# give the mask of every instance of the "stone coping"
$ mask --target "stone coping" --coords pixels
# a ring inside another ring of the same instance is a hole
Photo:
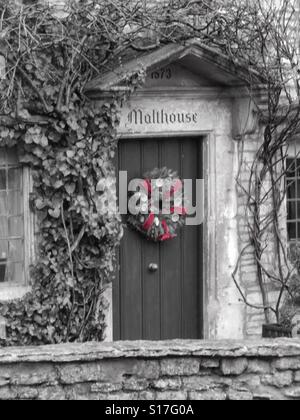
[[[253,358],[296,357],[300,357],[300,340],[284,339],[278,339],[274,340],[244,341],[185,341],[179,340],[159,342],[139,341],[129,342],[99,343],[91,342],[83,344],[69,344],[34,347],[0,348],[0,364],[19,363],[39,363],[44,362],[57,363],[90,362],[106,359],[130,358],[153,359],[167,357],[198,357],[231,358],[248,357]]]

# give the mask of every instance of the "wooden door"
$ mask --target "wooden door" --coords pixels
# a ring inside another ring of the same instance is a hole
[[[168,242],[159,244],[149,242],[143,237],[129,228],[125,229],[125,235],[122,241],[119,258],[119,273],[114,284],[113,304],[114,312],[114,340],[142,340],[193,339],[202,339],[202,226],[184,226],[178,233],[178,237]],[[119,141],[119,170],[128,171],[128,181],[135,178],[142,178],[144,173],[158,167],[167,167],[177,171],[182,179],[191,179],[202,178],[202,142],[200,138],[188,138],[136,140]],[[158,264],[159,268],[157,272],[151,273],[148,266],[152,263]]]

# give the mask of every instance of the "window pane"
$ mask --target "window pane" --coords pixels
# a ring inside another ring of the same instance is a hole
[[[297,210],[296,215],[297,215],[296,219],[299,220],[300,220],[300,201],[297,201],[296,204]],[[300,234],[300,231],[299,232]]]
[[[18,279],[23,278],[23,263],[19,263],[9,262],[7,263],[6,272],[6,279],[5,281],[12,283],[16,283],[20,281],[20,280]]]
[[[287,159],[287,176],[288,178],[292,178],[295,177],[295,160],[293,159]]]
[[[6,170],[4,169],[0,169],[0,190],[5,190],[6,188]]]
[[[6,151],[7,157],[7,161],[9,165],[13,165],[15,166],[19,165],[19,162],[18,151],[16,147],[12,148],[7,148]]]
[[[0,216],[7,215],[7,193],[5,192],[0,192]]]
[[[24,279],[24,215],[22,185],[22,169],[18,166],[18,155],[16,149],[0,149],[0,282],[22,282]]]
[[[13,168],[8,170],[8,189],[15,190],[20,190],[21,188],[21,174],[20,169],[16,168]]]
[[[294,201],[289,201],[288,204],[288,220],[296,220],[297,216],[296,207],[296,202]],[[299,207],[300,209],[300,206]]]
[[[0,216],[0,238],[6,239],[8,236],[8,226],[7,217],[5,216]]]
[[[18,262],[22,261],[24,256],[23,253],[23,241],[21,240],[10,240],[9,243],[9,261]]]
[[[7,272],[6,268],[7,266],[8,246],[8,241],[2,240],[0,240],[0,283],[7,281],[7,277],[6,276]]]
[[[0,167],[2,167],[6,168],[8,162],[7,157],[6,149],[2,148],[4,149],[0,149]]]
[[[298,178],[299,178],[300,174],[300,160],[298,159],[296,159],[295,161],[294,168],[295,166],[294,170],[295,172],[294,176]]]
[[[14,216],[21,215],[23,212],[23,206],[22,197],[20,192],[10,192],[12,191],[8,192],[8,214],[12,216]]]
[[[8,261],[7,263],[6,270],[6,281],[11,283],[12,282],[14,281],[15,275],[14,265],[16,265],[12,262]]]
[[[296,188],[296,198],[300,199],[300,179],[298,178],[297,177]]]
[[[297,223],[297,227],[296,238],[297,240],[300,239],[300,223]]]
[[[23,262],[19,263],[12,263],[10,264],[11,268],[11,282],[15,282],[16,283],[20,281],[19,279],[25,278],[24,277],[24,266]]]
[[[294,175],[292,176],[297,177],[298,177],[299,173],[299,159],[295,159],[294,162],[293,167]]]
[[[21,217],[10,217],[8,220],[8,233],[9,237],[20,237],[22,238],[24,234],[23,223],[23,218]]]
[[[288,181],[287,188],[287,195],[288,199],[295,199],[296,197],[296,182],[294,181]]]
[[[7,270],[6,272],[7,263],[6,259],[0,258],[0,283],[4,283],[6,280],[7,282],[6,278]]]
[[[5,258],[5,260],[8,256],[8,242],[9,241],[0,239],[0,258]]]
[[[296,223],[288,223],[288,236],[290,240],[294,240],[297,239],[296,230]]]
[[[290,178],[300,177],[300,159],[287,159],[287,177]]]

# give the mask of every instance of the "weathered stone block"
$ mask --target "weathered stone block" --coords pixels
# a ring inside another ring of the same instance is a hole
[[[156,395],[156,399],[161,401],[162,400],[176,400],[183,401],[187,400],[187,394],[186,392],[178,391],[169,391],[165,392],[158,392]]]
[[[13,371],[15,370],[15,366],[13,365],[7,364],[3,366],[0,366],[0,376],[1,380],[5,380],[9,382],[10,382],[10,379],[13,375]]]
[[[221,370],[224,376],[236,376],[240,375],[246,371],[248,366],[248,362],[246,358],[239,358],[235,359],[226,359],[222,360],[221,366]]]
[[[76,384],[65,386],[64,385],[65,398],[68,400],[74,400],[79,401],[84,400],[84,401],[88,400],[92,400],[96,398],[96,394],[92,393],[91,390],[91,384],[89,383],[84,383],[80,384]]]
[[[39,393],[39,387],[32,387],[18,386],[16,387],[12,387],[12,390],[17,393],[17,398],[20,400],[34,400],[38,399]]]
[[[294,377],[295,382],[300,382],[300,371],[296,371],[298,372],[295,372],[295,379]]]
[[[94,393],[109,393],[119,391],[123,388],[123,385],[120,383],[96,383],[91,385],[91,392]]]
[[[215,388],[219,388],[221,386],[229,386],[232,384],[232,380],[228,378],[224,378],[215,376],[202,377],[200,376],[195,376],[191,377],[183,378],[183,389],[185,390],[198,391],[203,391],[210,390]]]
[[[161,365],[161,372],[163,376],[172,376],[189,375],[193,375],[199,373],[200,368],[200,364],[199,360],[192,358],[178,358],[174,359],[170,359],[162,360]]]
[[[255,305],[259,305],[261,302],[261,293],[259,292],[255,292],[253,293],[249,293],[247,296],[247,298],[250,304]],[[251,275],[251,274],[249,275],[243,275],[242,277],[242,281],[249,284],[254,283],[256,282],[257,278],[257,274],[255,275]]]
[[[149,384],[147,380],[145,379],[141,379],[131,378],[129,379],[124,381],[123,385],[123,389],[126,391],[142,391],[148,388]]]
[[[0,376],[0,387],[2,387],[8,385],[9,385],[10,381],[10,378],[4,379],[6,378],[1,378]]]
[[[261,385],[261,375],[259,374],[252,374],[248,373],[250,374],[244,374],[237,378],[233,381],[233,385],[242,386],[240,387],[246,386],[252,390],[254,390]]]
[[[96,394],[92,394],[90,393],[86,395],[78,394],[80,395],[75,395],[75,397],[68,395],[67,396],[67,400],[76,401],[99,401],[98,395]]]
[[[291,385],[293,381],[293,374],[290,370],[286,372],[278,372],[272,375],[267,375],[262,377],[262,383],[268,385],[273,386],[277,388],[283,388]]]
[[[100,364],[92,363],[87,363],[83,364],[67,364],[59,367],[60,381],[63,384],[73,384],[85,382],[93,382],[100,381],[103,376],[102,371],[102,367]]]
[[[200,376],[204,376],[207,377],[211,375],[214,375],[214,370],[216,369],[200,369],[200,371],[198,375]]]
[[[190,400],[201,401],[224,401],[228,398],[227,397],[226,393],[220,389],[221,390],[215,390],[200,392],[190,392],[189,397]]]
[[[215,385],[210,378],[203,377],[197,376],[187,378],[183,378],[183,389],[187,390],[196,391],[203,391],[208,390]]]
[[[152,361],[148,360],[142,361],[139,360],[134,367],[133,372],[134,375],[141,378],[154,379],[158,379],[160,375],[160,366],[158,361]]]
[[[230,389],[228,393],[228,399],[232,401],[249,401],[253,400],[253,395],[250,391],[246,390],[240,390]]]
[[[282,371],[291,370],[300,370],[300,357],[296,358],[298,357],[292,358],[288,357],[286,358],[282,358],[274,362],[274,367],[278,370]]]
[[[99,363],[79,363],[75,364],[71,363],[60,366],[59,369],[61,383],[66,384],[89,382],[104,382],[121,383],[124,377],[129,375],[132,376],[138,365],[134,360],[125,360],[106,360]]]
[[[214,358],[204,358],[206,359],[202,359],[200,363],[201,368],[207,369],[218,368],[219,368],[220,364],[220,359]]]
[[[155,392],[151,391],[144,391],[140,393],[139,394],[138,398],[139,400],[150,401],[155,400]]]
[[[272,398],[269,394],[261,393],[257,392],[259,393],[254,393],[253,398],[254,401],[271,401],[272,399]]]
[[[161,379],[152,383],[153,388],[155,389],[164,391],[165,390],[177,390],[181,388],[182,384],[182,382],[180,378],[163,378],[165,379]]]
[[[271,363],[256,359],[254,360],[250,360],[248,364],[248,371],[249,373],[264,374],[269,374],[271,371]]]
[[[12,400],[17,399],[17,394],[16,390],[12,389],[9,386],[5,386],[0,388],[0,400]]]
[[[62,401],[67,399],[66,395],[63,388],[59,386],[51,386],[49,387],[41,387],[39,388],[39,392],[38,399],[44,401],[48,400],[57,401]]]
[[[105,394],[98,394],[98,400],[121,401],[119,400],[132,401],[137,400],[139,399],[139,395],[138,393],[134,393],[118,392],[119,393]]]
[[[12,365],[0,366],[0,381],[8,383],[12,385],[44,385],[42,384],[54,385],[57,383],[58,379],[57,371],[55,369],[53,365],[40,363],[39,364],[31,363],[22,363],[17,365]]]
[[[284,392],[285,396],[290,399],[295,399],[300,400],[300,387],[294,387],[289,389]]]
[[[123,393],[119,393],[112,395],[114,394],[110,395],[115,398],[111,398],[111,400],[115,399],[116,400],[125,400],[127,401],[138,400],[139,394],[137,393],[129,393],[125,392]]]

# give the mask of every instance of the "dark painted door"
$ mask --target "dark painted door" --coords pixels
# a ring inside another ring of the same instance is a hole
[[[114,285],[114,340],[140,340],[195,339],[202,338],[202,226],[184,226],[179,232],[177,238],[169,242],[158,244],[149,242],[140,235],[129,228],[125,229],[125,235],[122,241],[119,258],[120,269]],[[191,179],[202,178],[202,141],[198,138],[177,138],[173,139],[128,140],[119,142],[119,170],[128,171],[128,179],[141,178],[144,173],[157,167],[167,167],[177,171],[183,179]],[[159,268],[157,272],[151,273],[148,266],[152,263],[158,264]]]

